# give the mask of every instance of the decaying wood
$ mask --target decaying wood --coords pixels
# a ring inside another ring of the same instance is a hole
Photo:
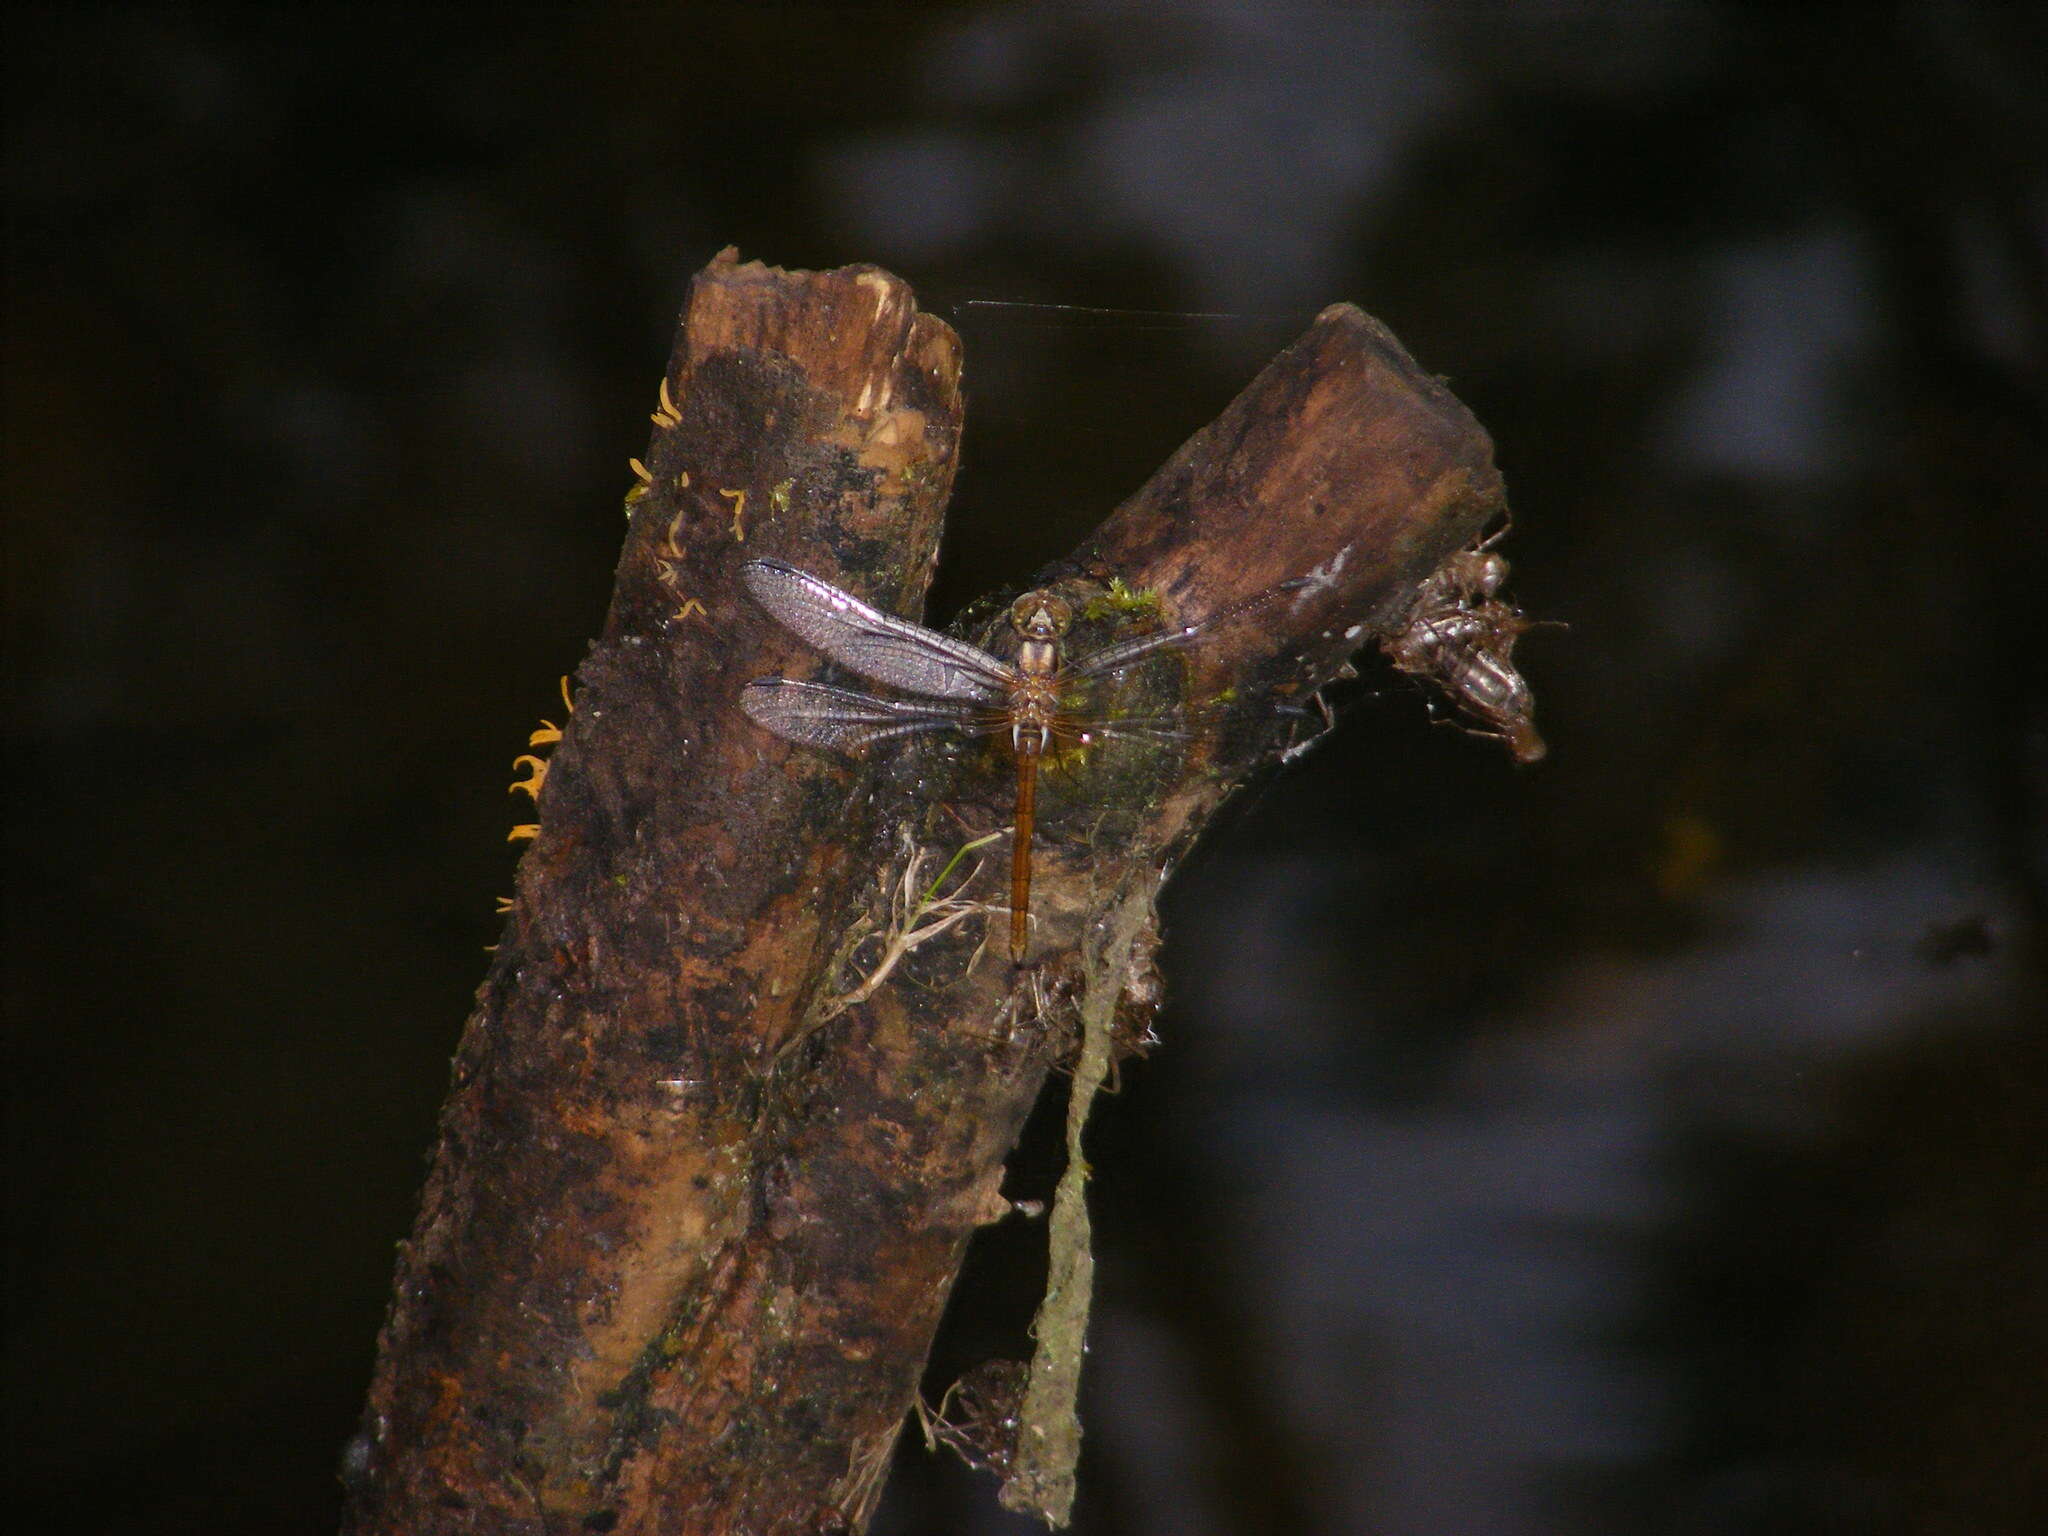
[[[345,1460],[350,1529],[360,1532],[788,1532],[860,1530],[868,1519],[968,1238],[1006,1213],[1002,1165],[1050,1069],[1073,1055],[1082,996],[1149,1009],[1156,888],[1230,789],[1300,730],[1258,703],[1276,692],[1305,702],[1361,644],[1400,624],[1421,581],[1498,513],[1501,492],[1484,432],[1379,326],[1350,306],[1334,307],[1041,584],[1056,584],[1100,634],[1199,619],[1287,579],[1313,578],[1152,685],[1188,696],[1235,684],[1240,703],[1215,741],[1124,753],[1102,750],[1046,779],[1028,968],[1005,963],[999,857],[1009,789],[987,754],[905,749],[849,766],[754,730],[734,704],[746,680],[819,664],[742,598],[736,567],[756,554],[780,557],[897,612],[915,613],[929,577],[960,428],[957,339],[894,278],[868,267],[805,275],[740,264],[728,252],[697,278],[667,376],[604,633],[579,671],[574,713],[548,767],[513,913],[463,1037],[419,1219],[402,1257],[363,1425]],[[963,631],[985,640],[993,604],[972,611]]]

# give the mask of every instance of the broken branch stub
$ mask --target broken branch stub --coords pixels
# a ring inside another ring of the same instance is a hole
[[[1303,703],[1341,675],[1354,652],[1403,627],[1418,589],[1504,511],[1504,491],[1486,432],[1441,382],[1421,369],[1385,327],[1350,304],[1332,305],[1066,559],[1043,576],[1107,583],[1155,596],[1174,623],[1196,623],[1291,581],[1302,585],[1260,610],[1257,623],[1229,626],[1195,652],[1190,697],[1232,688],[1247,727],[1190,756],[1179,776],[1149,796],[1138,816],[1120,822],[1115,840],[1059,844],[1055,820],[1038,879],[1049,921],[1066,912],[1065,934],[1078,934],[1134,880],[1160,882],[1231,789],[1284,748],[1287,725],[1265,702],[1275,694]]]
[[[516,904],[461,1042],[420,1215],[402,1256],[362,1428],[344,1461],[353,1531],[556,1530],[593,1517],[625,1531],[696,1499],[687,1482],[656,1490],[640,1475],[652,1445],[673,1432],[651,1401],[689,1362],[691,1320],[748,1278],[732,1255],[758,1215],[768,1155],[755,1140],[765,1066],[800,1025],[806,1000],[867,876],[852,859],[875,822],[842,769],[763,743],[731,706],[746,679],[803,656],[743,598],[732,572],[748,552],[792,552],[890,606],[915,605],[929,577],[960,429],[957,339],[898,280],[870,267],[807,275],[740,263],[728,251],[695,279],[669,369],[650,399],[655,429],[627,502],[631,521],[605,631],[580,669],[573,715],[546,771],[537,838],[520,866]]]

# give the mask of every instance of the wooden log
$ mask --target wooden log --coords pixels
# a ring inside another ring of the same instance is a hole
[[[1005,964],[1000,862],[961,849],[1008,822],[1010,786],[983,755],[904,750],[850,765],[765,736],[734,705],[745,681],[817,661],[741,598],[741,561],[775,555],[903,614],[919,609],[961,428],[957,340],[896,279],[869,267],[806,275],[741,264],[728,251],[697,277],[670,367],[604,634],[580,670],[574,714],[549,764],[513,913],[463,1038],[417,1225],[403,1249],[362,1428],[345,1456],[349,1531],[801,1532],[864,1528],[969,1237],[1006,1213],[1002,1166],[1051,1067],[1071,1055],[1083,999],[1149,1009],[1156,887],[1228,791],[1298,731],[1260,702],[1276,692],[1304,700],[1375,634],[1399,623],[1417,584],[1499,510],[1490,444],[1466,411],[1357,309],[1333,307],[1046,581],[1074,593],[1094,630],[1195,621],[1278,582],[1312,576],[1165,679],[1176,696],[1241,683],[1215,740],[1142,753],[1135,769],[1107,748],[1048,776],[1030,966]],[[994,604],[973,609],[962,628],[986,636]]]

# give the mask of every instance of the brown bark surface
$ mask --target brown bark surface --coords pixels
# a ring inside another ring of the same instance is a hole
[[[872,268],[785,274],[724,255],[695,280],[604,631],[579,673],[574,714],[549,766],[512,916],[464,1035],[417,1226],[404,1248],[361,1432],[348,1451],[349,1529],[360,1532],[782,1532],[858,1530],[867,1520],[968,1238],[1004,1212],[1002,1165],[1049,1070],[1073,1050],[1076,999],[1111,989],[1147,1009],[1157,885],[1231,788],[1303,729],[1270,709],[1273,694],[1304,700],[1380,629],[1398,624],[1418,582],[1500,510],[1489,440],[1460,404],[1356,308],[1335,306],[1044,581],[1083,612],[1076,645],[1205,616],[1290,578],[1315,577],[1142,685],[1173,701],[1235,687],[1213,740],[1089,754],[1048,774],[1041,791],[1031,965],[1005,963],[1001,840],[965,857],[948,888],[992,905],[898,956],[888,976],[857,1002],[915,899],[964,844],[1008,825],[1013,784],[991,752],[903,748],[850,764],[769,738],[737,711],[736,693],[753,676],[816,673],[818,660],[746,603],[735,576],[743,559],[770,554],[913,616],[928,581],[960,429],[958,342],[897,280]],[[988,640],[992,603],[963,632]]]

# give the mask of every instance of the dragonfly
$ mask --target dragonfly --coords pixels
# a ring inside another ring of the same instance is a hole
[[[740,704],[751,720],[776,735],[806,747],[854,753],[891,740],[929,733],[1005,737],[1017,773],[1011,861],[1010,958],[1022,966],[1028,950],[1031,855],[1040,764],[1056,745],[1086,747],[1103,739],[1188,740],[1202,717],[1188,710],[1144,717],[1078,709],[1069,702],[1077,684],[1105,677],[1263,610],[1277,598],[1311,584],[1306,578],[1280,584],[1197,622],[1165,628],[1069,658],[1065,641],[1075,616],[1072,604],[1053,591],[1038,588],[1016,598],[1007,615],[1017,645],[1013,660],[897,617],[783,561],[757,558],[740,566],[741,579],[759,605],[796,637],[850,671],[899,691],[901,698],[783,677],[756,678],[741,689]]]

